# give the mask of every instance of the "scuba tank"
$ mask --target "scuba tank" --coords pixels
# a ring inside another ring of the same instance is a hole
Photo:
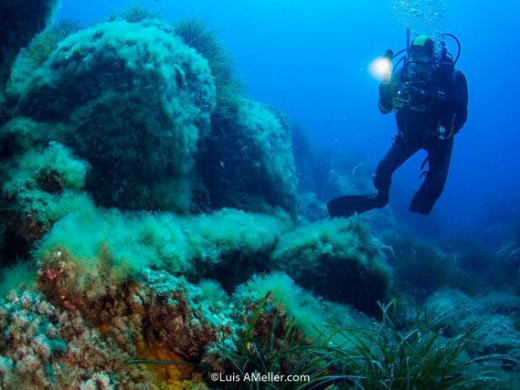
[[[445,87],[446,91],[449,93],[454,85],[456,74],[455,66],[461,55],[461,44],[458,38],[454,35],[450,33],[444,33],[443,37],[447,36],[451,38],[456,42],[458,49],[456,57],[454,58],[447,48],[444,40],[440,42],[441,47],[437,59],[437,67],[441,85]],[[456,115],[454,113],[452,116],[445,118],[438,123],[436,136],[440,139],[443,140],[453,137],[454,133],[455,119]]]

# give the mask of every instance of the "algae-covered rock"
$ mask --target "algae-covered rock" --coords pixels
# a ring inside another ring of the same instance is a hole
[[[60,0],[9,0],[0,2],[0,36],[2,37],[0,45],[0,103],[2,100],[2,95],[11,71],[11,67],[20,49],[28,45],[33,37],[35,35],[44,29],[54,15],[60,3]]]
[[[289,275],[300,285],[328,299],[351,304],[362,311],[374,312],[377,310],[377,301],[384,301],[387,296],[391,282],[391,272],[380,249],[380,245],[370,234],[366,227],[357,219],[342,220],[334,219],[304,226],[282,235],[273,255],[273,260],[277,267],[285,271]]]
[[[32,148],[40,146],[44,146],[46,140],[48,140],[54,131],[55,126],[44,123],[40,123],[24,117],[18,117],[11,120],[0,127],[0,163],[11,163],[13,158],[19,157],[19,155],[28,151]],[[6,174],[4,167],[2,174]]]
[[[476,335],[471,347],[467,352],[473,357],[488,359],[490,361],[496,357],[495,367],[502,367],[505,371],[517,376],[520,367],[518,363],[520,358],[520,298],[511,292],[503,291],[496,291],[479,296],[470,297],[459,291],[451,289],[441,289],[430,296],[427,300],[425,306],[440,319],[438,325],[442,326],[445,334],[449,336],[453,336],[462,331],[472,329]]]
[[[316,337],[327,328],[327,324],[331,322],[344,325],[352,325],[355,321],[354,311],[348,307],[328,302],[301,288],[286,274],[277,272],[264,275],[255,275],[246,283],[239,286],[233,294],[233,300],[238,313],[247,311],[248,306],[262,302],[265,298],[267,311],[274,308],[294,319],[295,323],[305,337],[312,338]]]
[[[205,388],[200,379],[198,362],[203,360],[214,342],[219,342],[230,336],[235,326],[225,292],[216,285],[207,288],[208,282],[198,285],[190,283],[183,277],[175,277],[165,272],[145,269],[138,278],[124,280],[119,269],[109,264],[108,251],[103,254],[105,264],[98,268],[89,268],[65,251],[56,251],[43,261],[38,276],[39,287],[59,312],[64,311],[69,316],[57,318],[56,323],[61,329],[71,326],[71,315],[81,320],[81,325],[85,332],[102,334],[107,348],[111,348],[104,361],[102,356],[85,356],[85,366],[96,365],[92,368],[108,367],[119,372],[112,379],[123,388],[141,388],[136,384],[129,384],[137,379],[146,380],[149,388],[163,388],[163,385],[178,388]],[[75,380],[74,361],[61,364],[60,369]],[[74,353],[89,349],[82,345]],[[219,297],[207,295],[218,291]],[[73,341],[66,340],[68,345],[76,346]]]
[[[212,131],[205,143],[205,149],[198,163],[198,168],[204,184],[208,190],[212,208],[233,207],[251,211],[267,212],[277,207],[281,207],[293,215],[296,210],[296,194],[297,182],[289,127],[280,116],[264,105],[244,98],[236,99],[234,111],[218,112],[212,119]]]
[[[0,301],[0,388],[6,389],[82,388],[82,383],[91,380],[101,386],[104,382],[108,387],[94,387],[98,388],[121,388],[148,389],[154,377],[142,367],[131,366],[126,363],[131,356],[130,350],[113,338],[106,337],[102,329],[96,328],[83,319],[77,311],[54,306],[44,295],[31,291],[18,291],[5,300]],[[109,377],[105,371],[110,373]]]
[[[86,259],[95,267],[98,262],[94,260],[105,245],[113,255],[115,264],[120,265],[126,264],[133,275],[150,266],[167,270],[175,275],[183,274],[193,280],[208,278],[217,279],[229,287],[244,281],[254,272],[265,270],[269,265],[269,257],[281,234],[292,226],[286,218],[244,212],[239,210],[225,209],[211,214],[194,216],[179,216],[169,213],[122,212],[114,209],[106,210],[97,208],[90,202],[84,202],[81,210],[76,210],[63,218],[54,225],[52,229],[41,241],[36,253],[38,259],[42,259],[59,248],[64,248],[75,257]]]
[[[87,178],[87,188],[99,204],[130,209],[161,209],[187,211],[190,205],[191,189],[191,172],[198,141],[208,133],[210,116],[215,103],[215,88],[207,61],[176,37],[156,27],[117,21],[100,24],[74,34],[59,43],[57,48],[46,62],[24,86],[17,115],[24,115],[41,122],[68,123],[54,137],[68,146],[80,157],[88,161],[92,167]]]
[[[426,241],[421,240],[411,236],[397,238],[391,245],[392,263],[396,277],[399,281],[399,286],[401,290],[414,296],[419,302],[423,300],[434,291],[443,287],[452,286],[460,275],[456,275],[458,271],[452,257],[440,247]]]
[[[69,149],[62,145],[52,141],[44,147],[36,144],[31,148],[27,146],[36,142],[37,132],[46,129],[35,125],[32,121],[19,120],[13,120],[0,129],[0,138],[4,140],[12,135],[9,130],[18,129],[18,136],[11,139],[11,149],[16,150],[25,150],[25,152],[16,154],[9,160],[0,163],[0,217],[4,228],[0,232],[0,238],[6,243],[1,250],[2,255],[8,262],[18,258],[27,258],[32,244],[39,239],[52,228],[54,222],[73,211],[81,208],[85,201],[85,195],[80,193],[85,184],[85,178],[88,167],[86,162],[75,158]]]
[[[95,26],[70,35],[57,44],[57,48],[25,84],[18,82],[16,90],[20,97],[16,114],[50,129],[41,137],[63,143],[91,165],[85,187],[99,205],[130,209],[163,210],[178,212],[212,210],[229,207],[259,212],[271,212],[280,207],[294,216],[297,209],[296,178],[290,128],[287,120],[273,109],[238,95],[238,82],[230,76],[230,63],[223,51],[217,58],[211,48],[217,47],[212,34],[192,31],[197,24],[188,24],[181,27],[182,39],[176,35],[177,28],[162,21],[147,19],[137,23],[130,23],[120,20]],[[196,159],[198,175],[192,170]],[[217,93],[220,97],[214,114]]]

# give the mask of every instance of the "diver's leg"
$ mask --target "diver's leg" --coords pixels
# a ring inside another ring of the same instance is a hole
[[[403,137],[397,137],[391,147],[382,160],[378,164],[373,180],[374,185],[378,192],[377,199],[378,207],[383,207],[388,203],[389,197],[389,192],[391,184],[391,178],[394,171],[398,168],[420,148]]]
[[[410,211],[425,214],[430,213],[436,201],[440,196],[444,188],[448,174],[453,146],[453,136],[449,139],[444,141],[436,148],[429,152],[429,170],[423,183],[413,198],[410,207]]]

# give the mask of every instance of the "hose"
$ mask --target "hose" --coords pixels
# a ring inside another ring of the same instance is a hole
[[[454,60],[454,64],[456,64],[460,57],[461,53],[461,45],[460,41],[454,34],[450,33],[444,33],[443,36],[448,36],[453,39],[456,43],[458,48],[458,52],[457,55]]]

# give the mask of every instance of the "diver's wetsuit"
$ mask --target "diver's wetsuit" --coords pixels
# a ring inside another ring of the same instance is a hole
[[[406,72],[401,69],[392,80],[391,84],[382,84],[380,91],[379,107],[382,113],[386,114],[395,109],[398,132],[393,145],[378,165],[374,179],[374,184],[378,192],[378,207],[382,207],[388,203],[389,192],[392,173],[417,151],[422,148],[428,152],[429,169],[423,183],[410,204],[410,211],[425,214],[429,214],[443,190],[447,177],[455,135],[462,127],[467,119],[468,92],[466,79],[462,72],[456,70],[442,71],[437,69],[429,81],[420,85],[420,88],[410,88],[414,90],[405,96],[398,92],[406,85],[414,85],[406,78]],[[443,136],[439,131],[440,126],[445,129]]]

